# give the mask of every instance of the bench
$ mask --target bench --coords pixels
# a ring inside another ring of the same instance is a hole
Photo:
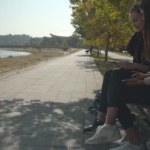
[[[100,55],[100,50],[96,49],[93,49],[92,54],[92,56],[99,57]]]

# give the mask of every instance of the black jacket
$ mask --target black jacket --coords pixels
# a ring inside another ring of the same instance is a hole
[[[130,40],[126,48],[126,50],[129,54],[133,56],[133,62],[143,64],[147,63],[145,61],[145,59],[143,53],[144,49],[144,45],[143,36],[141,32],[135,32],[131,39]]]

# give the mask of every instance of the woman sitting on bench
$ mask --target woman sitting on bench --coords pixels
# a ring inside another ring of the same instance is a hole
[[[120,138],[120,134],[119,130],[115,125],[116,117],[119,120],[126,132],[127,136],[129,142],[126,143],[117,148],[111,149],[114,150],[145,150],[145,148],[143,144],[142,144],[140,140],[137,132],[134,128],[133,122],[130,110],[127,108],[126,103],[132,103],[146,105],[150,105],[150,92],[149,77],[143,78],[145,79],[139,79],[138,77],[138,73],[137,75],[132,71],[133,65],[136,69],[136,64],[133,63],[130,67],[126,63],[122,63],[118,65],[121,69],[111,70],[109,73],[109,78],[106,94],[107,92],[106,99],[107,103],[106,117],[103,126],[99,127],[98,128],[95,134],[89,139],[84,143],[89,144],[101,144],[111,142],[116,140]],[[140,5],[142,10],[141,13],[144,17],[143,16],[144,22],[144,29],[143,33],[144,39],[144,49],[143,53],[147,61],[150,62],[150,8],[150,1],[148,0],[141,0],[141,5]],[[150,71],[149,67],[146,68],[147,72]],[[138,66],[137,70],[140,70],[140,66]]]

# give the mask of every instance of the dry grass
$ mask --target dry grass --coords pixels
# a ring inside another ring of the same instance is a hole
[[[15,50],[29,52],[30,52],[33,54],[26,56],[11,57],[5,58],[0,58],[0,73],[4,73],[11,70],[16,69],[20,69],[24,67],[38,63],[40,61],[50,59],[56,57],[64,56],[65,55],[78,51],[78,49],[70,49],[64,52],[63,50],[57,49],[51,49],[53,48],[45,49],[38,49],[32,48],[28,48],[26,49],[13,49]]]
[[[103,76],[105,72],[116,67],[116,65],[115,67],[116,62],[120,61],[115,59],[109,58],[108,59],[106,63],[104,60],[104,55],[101,55],[101,57],[97,58],[95,56],[94,60],[99,69]]]

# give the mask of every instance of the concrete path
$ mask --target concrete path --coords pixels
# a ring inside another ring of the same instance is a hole
[[[102,77],[95,64],[94,63],[92,58],[85,54],[84,49],[82,51],[63,57],[53,59],[25,69],[5,74],[0,76],[0,150],[70,150],[75,149],[77,150],[84,149],[83,144],[86,137],[83,135],[82,130],[85,123],[88,124],[90,119],[85,117],[87,107],[92,103],[97,90],[101,88]]]
[[[126,61],[131,61],[132,63],[133,59],[133,58],[129,56],[120,55],[116,53],[112,52],[108,52],[108,57],[115,59]],[[105,51],[103,50],[100,52],[103,54],[105,54]]]

